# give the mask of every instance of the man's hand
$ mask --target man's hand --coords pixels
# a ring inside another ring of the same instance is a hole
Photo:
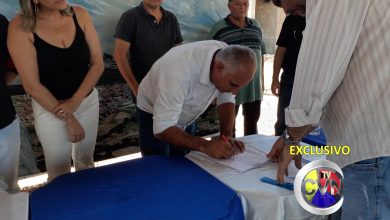
[[[274,161],[278,161],[277,178],[277,182],[279,183],[283,183],[284,181],[284,175],[288,176],[288,167],[291,161],[294,160],[295,162],[295,166],[299,169],[301,169],[302,165],[302,155],[291,155],[290,152],[290,146],[284,143],[284,142],[280,136],[274,144],[271,151],[267,154],[267,157]]]
[[[238,153],[243,153],[245,150],[245,146],[243,142],[232,139],[230,139],[230,143],[236,148],[234,149],[238,149]]]
[[[200,150],[201,152],[206,154],[211,157],[218,159],[226,159],[230,158],[235,155],[237,151],[236,147],[231,144],[226,142],[223,140],[211,140],[207,142],[206,146],[202,147]]]
[[[66,119],[68,134],[69,134],[69,138],[72,143],[76,143],[79,142],[85,138],[85,133],[84,129],[76,118],[72,115]]]
[[[275,142],[271,150],[266,156],[270,159],[275,162],[278,162],[283,150],[283,145],[284,145],[283,141],[281,137],[279,137]]]
[[[226,142],[227,143],[229,143],[234,147],[236,154],[241,153],[243,153],[245,150],[245,146],[243,142],[236,140],[235,139],[228,136],[222,135],[220,135],[220,139]]]
[[[272,93],[276,96],[279,96],[280,92],[280,84],[279,80],[273,80],[272,82],[271,89]]]

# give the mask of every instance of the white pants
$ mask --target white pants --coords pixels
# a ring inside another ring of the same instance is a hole
[[[34,114],[36,132],[42,145],[44,151],[46,167],[49,181],[62,174],[70,172],[72,157],[76,171],[79,170],[94,167],[93,157],[96,141],[99,117],[99,106],[98,93],[95,88],[82,102],[74,114],[74,115],[84,129],[85,133],[85,138],[81,141],[77,143],[72,143],[70,140],[66,125],[64,121],[55,117],[54,115],[46,110],[34,100],[32,100],[32,106]]]
[[[4,128],[0,130],[0,190],[4,190],[9,192],[13,192],[20,191],[17,184],[18,172],[19,161],[20,143],[20,135],[19,120],[15,119],[11,124]]]

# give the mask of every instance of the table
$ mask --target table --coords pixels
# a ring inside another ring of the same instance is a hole
[[[0,191],[0,219],[9,220],[27,220],[28,218],[28,193],[24,192],[14,193],[16,194],[10,194],[6,192],[2,191]]]
[[[239,198],[235,192],[192,162],[183,157],[170,158],[166,157],[153,156],[102,167],[94,168],[60,176],[45,186],[33,192],[30,197],[30,212],[31,220],[56,219],[106,219],[207,219],[244,219],[242,204]]]
[[[260,182],[260,178],[264,176],[272,177],[276,178],[276,172],[277,164],[272,163],[241,173],[218,163],[212,160],[203,154],[196,152],[192,152],[185,156],[233,189],[239,194],[244,208],[245,219],[268,220],[279,220],[292,219],[296,220],[303,219],[311,220],[320,219],[327,219],[323,216],[317,216],[308,212],[301,207],[296,200],[293,192],[279,187]],[[246,145],[246,150],[255,153],[268,153],[277,137],[272,136],[252,135],[240,138]],[[307,160],[317,159],[318,158],[304,157]]]

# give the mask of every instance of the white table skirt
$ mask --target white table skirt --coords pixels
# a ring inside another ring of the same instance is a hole
[[[277,164],[274,163],[261,166],[242,173],[218,163],[212,160],[206,156],[198,152],[192,152],[186,156],[201,167],[237,192],[241,199],[243,206],[246,219],[265,220],[283,220],[287,219],[296,220],[309,220],[326,219],[326,216],[317,216],[308,212],[301,207],[296,200],[293,192],[286,189],[261,182],[259,178],[266,176],[275,178],[276,174]],[[261,152],[268,153],[277,137],[272,136],[254,135],[238,138],[246,144],[246,150],[252,152],[257,153]],[[310,160],[315,158],[306,158]]]
[[[12,194],[2,191],[0,191],[0,219],[9,220],[27,220],[28,218],[28,193],[23,192]]]

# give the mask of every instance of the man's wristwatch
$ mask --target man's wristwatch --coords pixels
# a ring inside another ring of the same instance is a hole
[[[299,145],[300,143],[300,142],[298,139],[297,141],[291,140],[291,138],[289,134],[287,129],[285,129],[282,134],[281,137],[284,143],[284,144],[289,145]]]

